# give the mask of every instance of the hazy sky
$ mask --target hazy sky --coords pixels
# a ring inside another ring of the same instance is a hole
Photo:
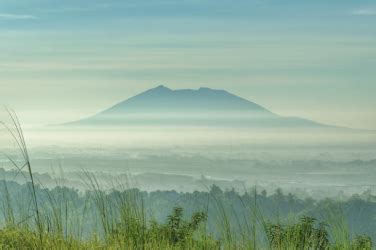
[[[15,108],[25,123],[47,124],[67,121],[90,115],[111,105],[146,89],[162,84],[172,88],[197,88],[201,86],[224,89],[258,103],[279,114],[299,116],[327,123],[362,128],[376,128],[376,1],[316,0],[312,1],[292,0],[114,0],[16,0],[0,0],[0,103]]]

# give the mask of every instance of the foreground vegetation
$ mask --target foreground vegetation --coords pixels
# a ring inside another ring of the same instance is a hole
[[[142,192],[136,189],[113,190],[105,192],[100,187],[95,178],[88,176],[90,190],[83,193],[64,187],[57,187],[53,189],[45,189],[38,186],[33,187],[31,182],[23,185],[9,181],[4,181],[0,184],[2,220],[2,228],[0,232],[0,249],[183,249],[352,249],[372,249],[372,239],[366,235],[356,235],[351,233],[346,222],[340,214],[342,209],[354,203],[356,209],[362,208],[364,214],[368,214],[373,212],[364,208],[375,202],[356,198],[342,203],[329,200],[316,203],[309,199],[303,201],[291,195],[285,195],[278,189],[275,194],[267,196],[265,192],[259,193],[255,190],[240,195],[232,190],[224,191],[213,185],[209,192],[179,193],[172,191]],[[301,214],[313,214],[307,208],[325,209],[328,213],[325,217],[327,223],[315,219],[311,216],[302,216]],[[278,208],[279,216],[271,216],[273,208]],[[186,210],[179,207],[170,208],[174,205],[182,205]]]
[[[372,239],[366,235],[352,236],[347,225],[338,214],[339,210],[334,210],[334,215],[329,212],[327,223],[319,221],[312,217],[297,214],[289,221],[284,204],[297,202],[292,195],[284,196],[280,190],[275,193],[276,206],[282,208],[282,216],[278,214],[272,221],[260,207],[266,207],[264,202],[270,200],[265,193],[258,194],[256,189],[241,195],[233,191],[224,192],[216,186],[211,187],[210,192],[195,192],[196,199],[191,201],[191,208],[186,216],[182,207],[174,207],[170,213],[162,219],[154,216],[150,209],[153,205],[145,203],[147,194],[127,187],[106,192],[93,175],[87,174],[88,191],[83,194],[59,185],[53,190],[44,189],[36,184],[34,177],[22,131],[16,116],[10,112],[14,125],[14,129],[4,125],[13,138],[20,152],[21,160],[7,157],[17,170],[29,180],[28,184],[21,185],[13,182],[3,181],[1,191],[2,228],[0,230],[0,249],[7,249],[355,249],[372,249]],[[177,192],[165,193],[173,196]],[[306,204],[313,204],[309,199]]]
[[[82,208],[75,208],[74,204],[75,198],[67,196],[69,189],[62,188],[51,191],[36,189],[36,194],[40,195],[38,201],[40,211],[38,215],[31,206],[23,211],[22,207],[15,208],[9,193],[8,184],[4,183],[2,209],[3,213],[4,225],[0,232],[0,249],[7,249],[222,249],[357,249],[372,249],[372,241],[370,237],[362,235],[351,238],[347,228],[342,224],[335,224],[329,225],[310,217],[302,217],[295,223],[272,222],[263,219],[258,210],[251,210],[250,217],[242,220],[251,221],[249,225],[231,220],[231,216],[222,204],[218,204],[219,216],[215,232],[208,230],[208,217],[212,215],[205,212],[194,212],[191,217],[184,216],[184,210],[176,206],[162,223],[154,219],[148,219],[141,200],[135,195],[134,190],[130,190],[108,194],[97,190],[89,192],[90,197]]]

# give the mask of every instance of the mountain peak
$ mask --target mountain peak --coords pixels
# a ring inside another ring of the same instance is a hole
[[[123,116],[131,113],[146,114],[156,113],[160,114],[165,113],[200,113],[210,113],[217,114],[222,112],[229,113],[243,112],[244,111],[253,112],[258,114],[271,115],[273,114],[271,112],[253,102],[249,101],[223,90],[220,90],[203,87],[196,89],[179,89],[173,90],[162,85],[156,87],[145,91],[124,101],[100,113],[103,115],[119,115]]]
[[[161,84],[161,85],[158,86],[153,89],[155,90],[172,90],[167,87]]]
[[[205,93],[212,92],[217,92],[228,93],[227,91],[220,89],[215,89],[207,87],[200,87],[197,89],[189,89],[191,88],[183,89],[172,89],[162,84],[156,87],[149,89],[142,93],[153,92],[157,91],[160,92],[164,92],[162,91],[169,92],[193,92],[191,93],[198,92],[207,92]]]
[[[155,93],[153,92],[158,93],[171,92],[173,91],[169,88],[163,85],[160,85],[156,87],[148,90],[143,93],[147,93],[151,92]]]
[[[200,91],[217,91],[217,90],[206,87],[201,87],[197,90]]]
[[[323,125],[303,119],[281,117],[273,113],[261,106],[253,102],[240,97],[221,89],[213,89],[206,87],[201,87],[197,89],[171,89],[163,85],[159,85],[121,102],[91,117],[72,123],[75,124],[102,124],[123,125],[127,124],[136,125],[167,125],[171,126],[180,125],[226,126],[251,126],[264,128],[265,127],[319,127]]]
[[[223,90],[219,90],[206,87],[201,87],[197,89],[180,89],[174,90],[170,88],[166,87],[166,86],[161,84],[154,88],[150,89],[145,92],[151,91],[160,91],[177,92],[183,91],[200,92],[215,92],[219,91],[226,92]]]

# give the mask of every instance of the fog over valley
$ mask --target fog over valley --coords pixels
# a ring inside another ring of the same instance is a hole
[[[206,89],[204,95],[201,90],[188,90],[182,94],[190,96],[185,101],[175,97],[172,90],[165,87],[158,87],[139,95],[144,99],[136,100],[137,96],[82,121],[42,127],[26,128],[24,134],[29,150],[34,171],[47,174],[52,177],[61,172],[65,175],[67,184],[85,190],[85,184],[81,177],[86,172],[94,172],[105,186],[111,187],[109,180],[118,179],[142,190],[175,190],[184,191],[205,190],[214,183],[221,187],[241,191],[257,186],[270,192],[280,188],[298,194],[319,197],[331,196],[335,197],[340,193],[347,196],[369,190],[376,191],[374,186],[376,155],[376,133],[372,131],[329,126],[297,118],[286,123],[284,118],[264,109],[260,106],[221,91]],[[202,110],[197,107],[185,113],[185,106],[190,104],[192,99],[207,97],[208,92],[215,101],[218,92],[223,103],[222,109],[206,101],[201,104]],[[11,134],[6,130],[2,130],[1,146],[8,155],[19,157]],[[170,104],[161,102],[165,98],[170,98],[170,103],[176,103],[174,113],[164,109]],[[10,170],[13,166],[6,156],[1,160],[3,169]],[[231,97],[242,104],[227,111],[227,105],[234,105]],[[48,178],[39,178],[44,184],[53,186],[54,182]],[[139,108],[132,108],[133,102],[138,102]],[[255,107],[258,111],[257,116],[253,113]],[[7,125],[11,126],[12,121],[8,119]],[[110,111],[112,116],[105,116]],[[324,196],[321,190],[326,190]]]

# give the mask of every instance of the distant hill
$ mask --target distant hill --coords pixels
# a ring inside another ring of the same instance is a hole
[[[271,114],[268,110],[254,103],[234,95],[226,91],[206,88],[201,88],[197,90],[189,89],[172,90],[162,85],[155,88],[150,89],[140,94],[130,98],[100,113],[99,115],[118,114],[122,114],[125,112],[179,112],[183,111],[196,112],[202,112],[206,111],[210,112],[227,111],[244,111],[261,112],[267,114]]]
[[[282,117],[255,103],[232,94],[224,90],[219,90],[207,88],[199,88],[198,90],[186,89],[173,90],[162,85],[148,90],[119,103],[91,117],[66,124],[64,125],[83,126],[110,125],[116,126],[137,125],[148,126],[146,125],[191,126],[232,126],[272,128],[287,127],[330,127],[325,125],[301,118],[293,117]]]

